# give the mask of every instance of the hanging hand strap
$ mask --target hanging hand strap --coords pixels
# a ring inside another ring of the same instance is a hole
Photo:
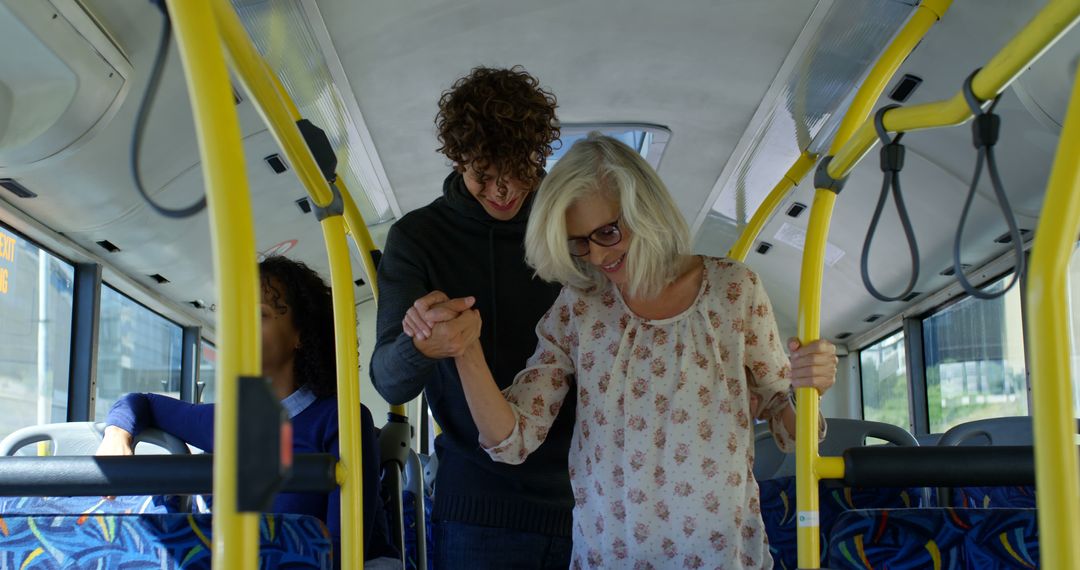
[[[899,142],[905,133],[899,133],[891,139],[882,121],[886,112],[901,105],[888,105],[878,110],[874,119],[878,136],[882,143],[880,154],[880,167],[884,174],[880,195],[868,229],[861,256],[861,275],[863,283],[868,292],[876,299],[887,302],[902,300],[914,290],[920,273],[920,259],[915,234],[902,195],[899,174],[904,165],[905,149]],[[869,256],[871,244],[879,224],[890,189],[908,244],[911,262],[911,274],[907,285],[903,291],[895,296],[886,296],[874,287],[869,274]]]
[[[978,150],[975,170],[961,215],[953,246],[954,270],[958,281],[966,293],[980,299],[993,299],[1003,295],[1019,282],[1024,271],[1025,263],[1023,240],[1007,197],[998,171],[993,148],[999,136],[1001,118],[992,112],[1000,100],[1000,95],[994,98],[989,107],[984,111],[981,103],[972,90],[972,80],[979,70],[975,70],[964,82],[963,91],[967,103],[975,117],[972,128],[974,145]],[[1016,261],[1016,268],[1009,284],[999,291],[990,293],[975,287],[968,281],[963,271],[960,252],[963,232],[981,175],[984,161],[989,172],[996,200],[1008,226]]]

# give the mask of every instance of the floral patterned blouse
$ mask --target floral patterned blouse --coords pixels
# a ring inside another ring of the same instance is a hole
[[[518,464],[542,443],[570,388],[577,389],[576,425],[570,452],[570,474],[575,500],[572,568],[772,568],[760,511],[758,486],[752,475],[754,453],[748,390],[761,396],[763,413],[782,450],[791,451],[795,443],[779,418],[789,399],[790,369],[766,293],[756,274],[739,262],[704,257],[704,276],[696,301],[679,315],[661,320],[642,319],[630,311],[614,285],[591,293],[566,287],[537,327],[538,348],[505,394],[519,422],[507,439],[486,450],[494,460]]]

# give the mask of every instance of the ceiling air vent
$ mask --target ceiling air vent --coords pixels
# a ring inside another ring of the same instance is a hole
[[[913,300],[922,294],[923,293],[916,291],[914,291],[901,299],[905,302],[911,301]]]
[[[8,190],[20,198],[33,198],[37,196],[37,194],[27,189],[18,182],[9,178],[2,178],[0,181],[0,186]]]
[[[302,198],[295,201],[296,204],[302,213],[307,214],[311,212],[312,210],[311,204],[308,198]]]
[[[852,336],[852,332],[843,332],[834,337],[838,340],[843,340],[848,338]]]
[[[107,240],[102,240],[95,242],[102,248],[111,253],[118,252],[122,250],[117,246],[111,242]]]
[[[354,282],[357,287],[362,287],[366,284],[363,278],[359,279],[356,279]]]
[[[1000,244],[1008,244],[1012,242],[1012,237],[1009,231],[995,238],[994,242]],[[1022,238],[1026,241],[1027,237],[1031,234],[1031,230],[1020,228],[1019,232]]]
[[[946,276],[953,276],[955,273],[954,266],[950,265],[950,266],[940,272],[939,271],[939,275]],[[961,264],[962,270],[966,272],[972,266],[969,264]]]
[[[153,274],[148,276],[159,284],[165,284],[170,282],[169,280],[160,274]]]
[[[795,202],[787,209],[786,214],[791,217],[795,218],[802,214],[807,208],[806,204]]]
[[[905,74],[889,94],[889,98],[895,101],[902,103],[907,101],[918,86],[922,83],[922,79],[916,76],[909,74]]]
[[[763,255],[767,254],[773,246],[769,242],[761,241],[756,249],[756,253]]]
[[[198,299],[190,301],[187,303],[197,309],[202,309],[206,308],[206,307],[205,303],[201,300]]]
[[[274,154],[264,157],[264,160],[277,175],[285,172],[289,169],[287,166],[278,154]]]
[[[864,322],[868,323],[872,323],[877,321],[878,320],[884,315],[881,314],[872,314],[864,319]]]

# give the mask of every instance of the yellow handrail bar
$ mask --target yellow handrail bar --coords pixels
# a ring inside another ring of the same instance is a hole
[[[213,523],[213,567],[219,569],[255,570],[258,566],[259,538],[257,513],[237,513],[237,477],[238,377],[261,375],[261,358],[258,272],[255,257],[256,250],[249,194],[245,171],[237,166],[244,164],[241,133],[224,56],[219,41],[218,24],[209,0],[167,0],[193,111],[205,181],[211,233],[218,311],[220,352],[216,374],[218,403],[215,407],[213,486],[215,499]]]
[[[813,168],[816,163],[818,155],[807,152],[803,152],[756,210],[754,214],[736,242],[728,252],[728,257],[741,262],[745,260],[752,245],[766,224],[789,193],[806,175]]]
[[[1052,0],[1005,46],[973,77],[972,91],[982,102],[991,99],[1003,92],[1005,88],[1080,19],[1080,0]],[[961,91],[948,100],[897,108],[886,112],[883,117],[884,127],[891,132],[904,132],[935,127],[959,125],[973,117]],[[855,166],[879,140],[872,120],[866,120],[858,127],[851,138],[841,140],[842,148],[835,148],[831,154],[835,156],[828,168],[829,175],[837,179],[847,176]]]
[[[363,564],[363,528],[362,457],[359,412],[359,366],[357,350],[357,327],[351,263],[346,238],[345,221],[341,215],[331,215],[320,221],[330,265],[335,333],[339,428],[339,459],[336,476],[341,489],[341,551],[338,555],[343,568],[360,568]],[[301,119],[298,109],[253,44],[231,5],[220,0],[215,7],[222,29],[222,38],[234,69],[258,110],[263,117],[317,207],[329,206],[333,200],[333,193],[295,123]]]
[[[1080,125],[1080,76],[1075,83],[1052,170],[1032,250],[1027,289],[1029,345],[1031,349],[1032,418],[1034,425],[1038,519],[1040,535],[1040,564],[1047,568],[1080,568],[1080,490],[1075,440],[1076,422],[1074,418],[1069,334],[1068,269],[1080,227]]]
[[[796,415],[796,483],[798,562],[800,568],[815,569],[820,567],[819,480],[826,477],[839,479],[844,473],[843,463],[835,458],[820,457],[817,436],[817,420],[819,413],[819,394],[812,388],[800,388],[797,392]],[[876,101],[903,61],[951,5],[951,0],[926,0],[918,6],[908,21],[875,63],[844,117],[831,145],[830,154],[847,142],[858,125],[869,116]],[[798,324],[798,335],[804,345],[820,338],[820,310],[826,240],[837,195],[831,190],[817,189],[813,200],[804,251],[801,272]]]

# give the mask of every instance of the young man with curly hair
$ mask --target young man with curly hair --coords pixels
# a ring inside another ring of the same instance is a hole
[[[543,166],[559,136],[555,97],[520,67],[497,69],[478,67],[442,95],[436,122],[441,151],[454,165],[444,182],[442,197],[398,220],[389,232],[378,275],[379,297],[376,344],[370,370],[375,387],[389,403],[406,403],[425,391],[436,420],[444,432],[435,440],[439,464],[435,487],[433,563],[438,570],[500,568],[565,568],[569,565],[573,502],[566,461],[573,428],[573,401],[564,405],[543,446],[520,466],[494,463],[478,445],[478,436],[454,361],[477,337],[498,385],[507,387],[536,347],[535,326],[558,295],[559,286],[538,280],[525,262],[523,240],[535,189],[544,175]]]

